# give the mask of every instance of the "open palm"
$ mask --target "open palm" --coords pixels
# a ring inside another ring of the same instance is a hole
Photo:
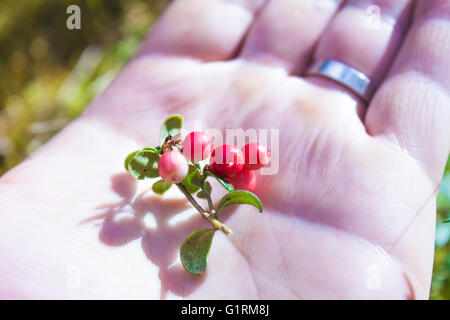
[[[384,1],[377,29],[366,23],[366,9],[373,1],[316,1],[277,0],[227,1],[178,0],[173,3],[147,38],[140,51],[105,92],[94,101],[84,114],[23,163],[3,176],[0,182],[0,271],[0,297],[7,298],[411,298],[428,298],[433,259],[436,194],[450,146],[449,121],[450,53],[450,8],[445,1],[418,1],[410,29],[409,24],[413,1]],[[193,276],[184,271],[178,259],[178,248],[185,237],[197,227],[208,225],[177,192],[161,197],[152,193],[148,181],[137,182],[123,170],[123,160],[128,153],[140,147],[158,145],[159,124],[170,114],[182,114],[189,130],[199,120],[205,128],[279,129],[279,142],[274,147],[279,155],[279,171],[273,175],[259,176],[257,191],[266,209],[261,216],[254,207],[242,205],[226,212],[222,218],[234,231],[230,237],[216,231],[209,258],[207,272],[202,276]],[[380,86],[369,106],[331,80],[314,77],[301,77],[312,59],[335,59],[349,64],[369,75]]]

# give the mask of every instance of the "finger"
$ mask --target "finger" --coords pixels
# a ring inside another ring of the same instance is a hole
[[[252,22],[256,11],[262,6],[265,0],[177,0],[172,3],[152,30],[140,50],[139,55],[148,54],[162,54],[186,56],[208,61],[226,60],[233,56]]]
[[[335,60],[341,62],[362,72],[371,79],[372,86],[376,87],[385,74],[393,60],[408,28],[412,5],[412,0],[391,0],[387,1],[371,0],[360,1],[350,0],[342,9],[333,20],[319,41],[314,57],[314,61],[329,60]]]
[[[450,148],[450,58],[450,2],[443,0],[429,0],[418,2],[412,27],[388,78],[384,83],[374,98],[369,108],[365,123],[369,133],[375,136],[379,136],[395,142],[402,148],[422,162],[436,181],[440,180]]]
[[[262,11],[254,23],[246,40],[241,55],[246,59],[265,63],[280,66],[284,68],[290,73],[301,73],[309,59],[313,47],[320,35],[323,31],[331,18],[338,8],[342,0],[309,0],[305,1],[291,0],[271,0]]]

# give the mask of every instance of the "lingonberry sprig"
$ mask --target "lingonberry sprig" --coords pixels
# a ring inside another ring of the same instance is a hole
[[[218,220],[220,212],[226,207],[236,204],[247,204],[257,207],[262,214],[263,209],[260,199],[252,192],[256,185],[256,176],[254,172],[268,164],[270,157],[267,147],[257,143],[250,143],[244,146],[242,150],[232,145],[221,145],[214,149],[213,140],[206,134],[199,131],[190,132],[183,140],[180,133],[183,121],[180,115],[174,115],[165,120],[160,130],[160,146],[154,147],[147,147],[133,152],[125,158],[125,168],[133,177],[140,180],[162,178],[152,184],[152,190],[156,193],[162,195],[174,185],[185,195],[187,199],[206,221],[212,225],[212,229],[204,228],[195,230],[184,240],[180,248],[180,258],[185,269],[192,274],[201,274],[206,270],[207,258],[215,231],[219,230],[228,235],[232,233],[230,228]],[[212,188],[208,178],[216,179],[227,191],[215,207],[211,196]],[[194,198],[206,199],[207,207],[206,209]],[[209,157],[209,165],[205,163]]]

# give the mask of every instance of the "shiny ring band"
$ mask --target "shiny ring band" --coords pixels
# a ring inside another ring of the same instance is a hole
[[[369,78],[363,73],[343,63],[332,60],[319,60],[312,65],[306,73],[308,75],[322,76],[331,79],[347,88],[360,97],[366,102],[369,102],[374,92],[374,88]]]

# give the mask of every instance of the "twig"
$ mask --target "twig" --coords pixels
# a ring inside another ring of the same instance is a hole
[[[205,211],[197,202],[181,183],[176,183],[177,186],[180,190],[192,204],[199,212],[202,216],[202,217],[213,225],[215,229],[220,230],[226,234],[228,235],[232,233],[231,229],[227,226],[216,219],[215,219],[213,215]]]

